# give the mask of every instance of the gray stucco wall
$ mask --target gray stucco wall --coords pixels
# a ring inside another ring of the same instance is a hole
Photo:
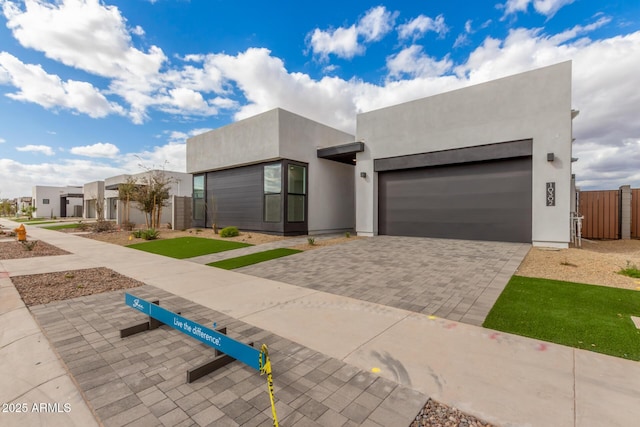
[[[279,110],[275,109],[187,139],[187,147],[186,168],[188,173],[194,174],[200,172],[215,170],[261,162],[279,158],[279,125],[278,116]]]
[[[533,139],[532,228],[533,244],[566,247],[569,240],[569,221],[571,190],[571,62],[559,64],[442,94],[358,115],[356,140],[365,142],[365,151],[357,155],[356,177],[366,171],[367,179],[356,178],[356,231],[363,235],[375,235],[378,231],[378,202],[377,175],[374,171],[374,159],[527,139]],[[556,206],[547,208],[545,196],[547,182],[556,182]],[[546,155],[552,151],[556,160],[548,163]]]
[[[354,136],[281,109],[275,109],[258,115],[194,137],[187,140],[187,172],[194,174],[201,172],[218,171],[277,160],[286,159],[307,163],[308,191],[308,233],[313,234],[333,231],[354,229],[355,222],[354,166],[317,158],[317,149],[347,143],[354,141]],[[262,218],[262,205],[257,212]]]
[[[308,224],[309,234],[320,234],[334,231],[351,230],[355,228],[355,201],[354,166],[317,158],[317,149],[353,142],[354,136],[289,112],[285,110],[279,110],[280,134],[280,157],[308,163],[308,181],[309,185],[308,204]]]

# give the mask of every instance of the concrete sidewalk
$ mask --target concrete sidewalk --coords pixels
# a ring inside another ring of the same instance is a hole
[[[640,382],[640,363],[547,343],[345,297],[141,252],[63,233],[28,227],[29,236],[52,244],[73,253],[64,256],[2,261],[2,269],[10,276],[40,272],[104,266],[193,302],[278,335],[367,371],[378,368],[381,376],[498,425],[547,426],[627,426],[637,424],[639,418],[638,389]],[[2,353],[2,364],[15,371],[21,361],[12,352]],[[19,337],[7,340],[10,344],[28,332],[7,331],[2,321],[2,351],[6,350],[4,335],[15,332]],[[10,385],[2,401],[10,401],[24,394]],[[41,390],[35,382],[31,388]],[[16,224],[7,222],[8,228]]]

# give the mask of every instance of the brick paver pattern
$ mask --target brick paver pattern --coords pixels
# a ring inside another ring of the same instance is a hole
[[[125,305],[122,290],[32,307],[32,312],[55,349],[62,358],[100,420],[107,427],[132,426],[272,426],[270,403],[265,377],[238,361],[190,384],[186,384],[186,371],[212,358],[213,349],[167,326],[121,339],[119,329],[146,321],[146,317]],[[279,418],[282,426],[407,426],[426,402],[427,396],[299,345],[276,335],[148,285],[129,290],[132,294],[150,300],[158,297],[161,305],[194,321],[209,326],[215,321],[218,326],[226,326],[231,337],[246,342],[266,343],[269,347],[274,371],[274,385]]]
[[[321,248],[235,270],[247,274],[371,302],[476,325],[481,325],[489,311],[530,248],[529,244],[386,236],[378,236]]]

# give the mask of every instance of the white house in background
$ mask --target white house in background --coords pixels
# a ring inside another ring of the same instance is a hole
[[[29,197],[25,196],[17,199],[17,205],[18,213],[19,213],[24,209],[26,209],[32,206],[32,203],[33,197]]]
[[[32,205],[35,209],[34,215],[40,217],[82,217],[83,201],[83,191],[82,187],[76,186],[67,186],[63,187],[51,186],[34,186],[32,189],[32,196],[31,201]]]
[[[355,228],[359,235],[371,236],[381,234],[532,243],[536,245],[567,247],[570,239],[572,137],[572,120],[576,113],[571,107],[571,61],[535,70],[390,107],[358,114],[356,137],[281,109],[275,109],[191,138],[187,142],[187,170],[194,178],[193,225],[210,226],[214,221],[219,226],[235,225],[245,229],[283,234],[310,234]]]
[[[105,205],[104,215],[106,219],[114,220],[121,225],[125,218],[124,205],[124,201],[119,200],[119,185],[124,183],[131,179],[139,185],[143,185],[151,174],[162,173],[169,181],[169,199],[166,206],[163,208],[160,222],[164,225],[172,222],[172,196],[186,196],[190,197],[192,194],[192,178],[190,174],[172,171],[152,170],[136,174],[130,175],[126,174],[114,176],[101,181],[103,198]],[[145,215],[138,207],[136,202],[130,201],[129,221],[137,225],[145,224]],[[96,187],[97,191],[100,186]]]

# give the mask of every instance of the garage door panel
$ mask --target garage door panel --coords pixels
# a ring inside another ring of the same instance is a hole
[[[383,172],[379,173],[379,230],[381,234],[485,240],[531,242],[531,157],[506,159],[498,161]]]

